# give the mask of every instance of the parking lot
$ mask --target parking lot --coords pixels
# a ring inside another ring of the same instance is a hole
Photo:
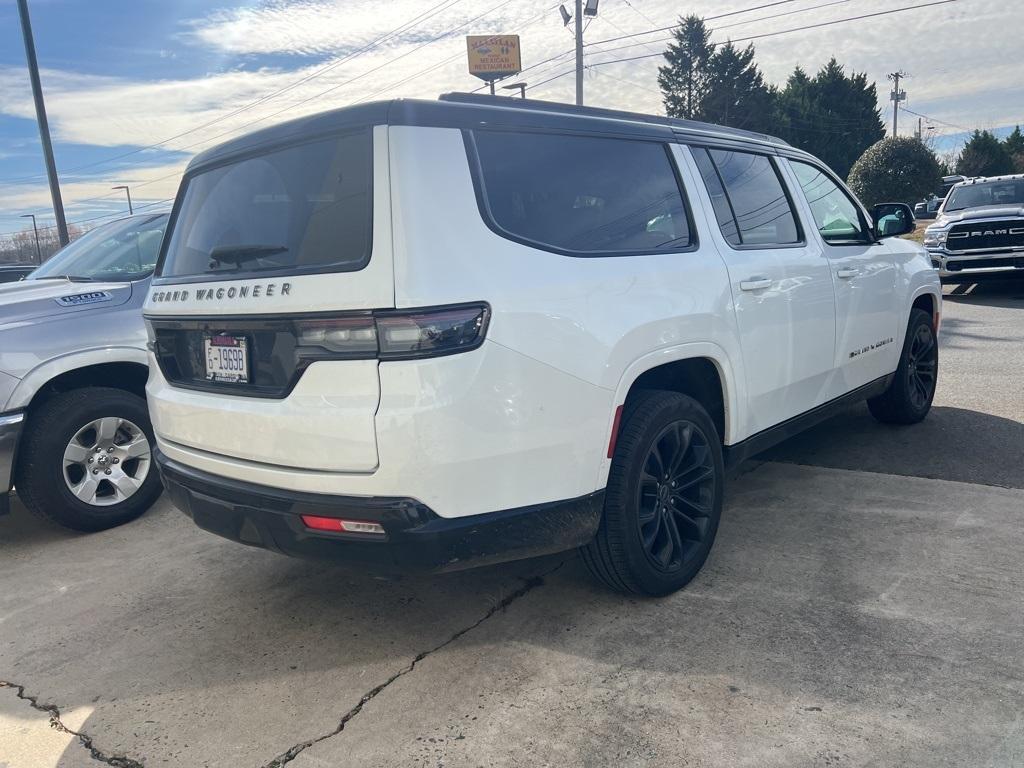
[[[945,293],[939,390],[928,421],[910,429],[881,426],[860,405],[744,465],[730,483],[718,542],[704,571],[686,590],[662,600],[625,599],[594,584],[573,555],[443,576],[382,580],[345,568],[293,560],[210,537],[162,500],[142,520],[88,537],[45,526],[16,504],[0,531],[0,767],[37,768],[107,764],[118,766],[611,766],[1005,766],[1024,765],[1024,526],[1024,283],[1005,282]]]

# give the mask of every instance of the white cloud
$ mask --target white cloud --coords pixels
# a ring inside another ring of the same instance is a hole
[[[187,42],[222,52],[233,65],[240,55],[318,53],[318,63],[289,68],[231,69],[193,78],[143,81],[46,69],[42,74],[54,140],[112,147],[149,145],[188,131],[162,147],[191,154],[235,135],[293,117],[367,99],[406,96],[432,98],[446,90],[469,90],[481,84],[466,73],[464,33],[517,32],[522,36],[524,65],[528,67],[560,53],[570,54],[522,74],[536,97],[564,101],[574,98],[571,73],[540,86],[544,80],[572,69],[572,37],[563,29],[552,0],[515,1],[500,6],[500,0],[459,0],[409,32],[342,63],[342,57],[437,5],[426,0],[395,0],[389,4],[364,0],[279,1],[215,12],[187,23]],[[965,128],[1000,126],[1024,121],[1024,70],[1017,62],[1019,30],[1024,26],[1024,2],[1000,0],[961,0],[952,4],[755,40],[758,62],[770,82],[782,84],[797,63],[813,73],[833,55],[849,70],[865,71],[878,85],[881,108],[887,109],[887,72],[902,68],[914,75],[905,83],[911,109]],[[656,57],[589,69],[585,87],[587,104],[661,113],[656,75],[661,59]],[[796,4],[720,19],[721,26],[793,9],[796,14],[734,26],[716,33],[712,39],[739,38],[914,4],[921,0],[854,0],[820,9],[823,0],[801,0]],[[635,7],[608,0],[585,34],[590,42],[652,28],[642,14],[664,25],[675,20],[681,6],[668,0],[630,0]],[[33,117],[31,94],[22,68],[0,68],[0,114]],[[588,48],[587,63],[657,52],[666,46],[660,34]],[[9,215],[49,204],[44,182],[3,190],[0,209]],[[125,183],[125,170],[111,171],[71,182],[64,190],[69,201],[108,193],[111,183]],[[684,10],[711,16],[751,6],[749,0],[694,0]],[[228,113],[303,78],[310,79],[233,117]],[[147,187],[155,199],[173,194],[176,179]],[[121,162],[148,165],[161,162],[144,151]],[[498,5],[496,11],[447,37],[445,33]],[[139,170],[139,181],[159,177],[160,169]],[[647,41],[637,46],[602,55],[597,50]],[[937,125],[939,134],[955,129]]]

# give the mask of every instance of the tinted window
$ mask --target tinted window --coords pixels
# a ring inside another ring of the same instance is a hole
[[[706,150],[698,148],[693,150],[693,155],[710,196],[718,223],[725,238],[731,245],[740,245],[741,241],[734,216],[717,171]]]
[[[372,167],[370,131],[366,131],[274,151],[202,172],[189,180],[181,207],[173,229],[161,272],[162,276],[211,275],[236,276],[272,270],[292,272],[360,269],[368,261],[371,241]]]
[[[1024,179],[1007,180],[978,183],[955,187],[950,192],[948,201],[945,206],[946,211],[961,210],[974,207],[1009,205],[1024,205]]]
[[[858,207],[838,185],[821,170],[809,164],[797,161],[789,161],[792,167],[810,207],[815,224],[823,239],[830,242],[865,242],[867,238],[864,224]]]
[[[747,153],[712,149],[707,151],[713,162],[730,203],[738,231],[740,244],[751,246],[767,246],[793,244],[801,241],[793,211],[773,162],[766,156]]]
[[[672,250],[690,245],[690,229],[679,187],[665,146],[655,143],[561,135],[492,132],[486,131],[474,134],[481,167],[483,190],[493,220],[502,230],[516,237],[558,249],[582,253]]]

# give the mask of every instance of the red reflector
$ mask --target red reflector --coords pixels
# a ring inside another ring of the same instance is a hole
[[[616,409],[613,421],[610,439],[607,454],[607,458],[611,459],[613,457],[622,416],[623,405],[619,405]]]
[[[311,529],[335,532],[358,533],[377,535],[384,535],[386,532],[380,524],[374,522],[349,520],[311,515],[302,515],[301,519],[305,526]]]

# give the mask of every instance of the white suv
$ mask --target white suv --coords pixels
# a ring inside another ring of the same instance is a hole
[[[885,204],[869,214],[821,162],[771,137],[685,121],[503,98],[449,95],[436,102],[398,101],[362,105],[301,119],[252,134],[195,157],[184,177],[146,309],[152,354],[148,395],[158,447],[156,462],[173,501],[205,530],[286,554],[448,570],[578,548],[593,572],[615,589],[661,595],[686,585],[707,558],[719,521],[726,467],[825,417],[837,406],[866,397],[875,416],[888,422],[915,423],[928,412],[936,383],[940,284],[923,247],[893,236],[914,227],[905,205]]]

